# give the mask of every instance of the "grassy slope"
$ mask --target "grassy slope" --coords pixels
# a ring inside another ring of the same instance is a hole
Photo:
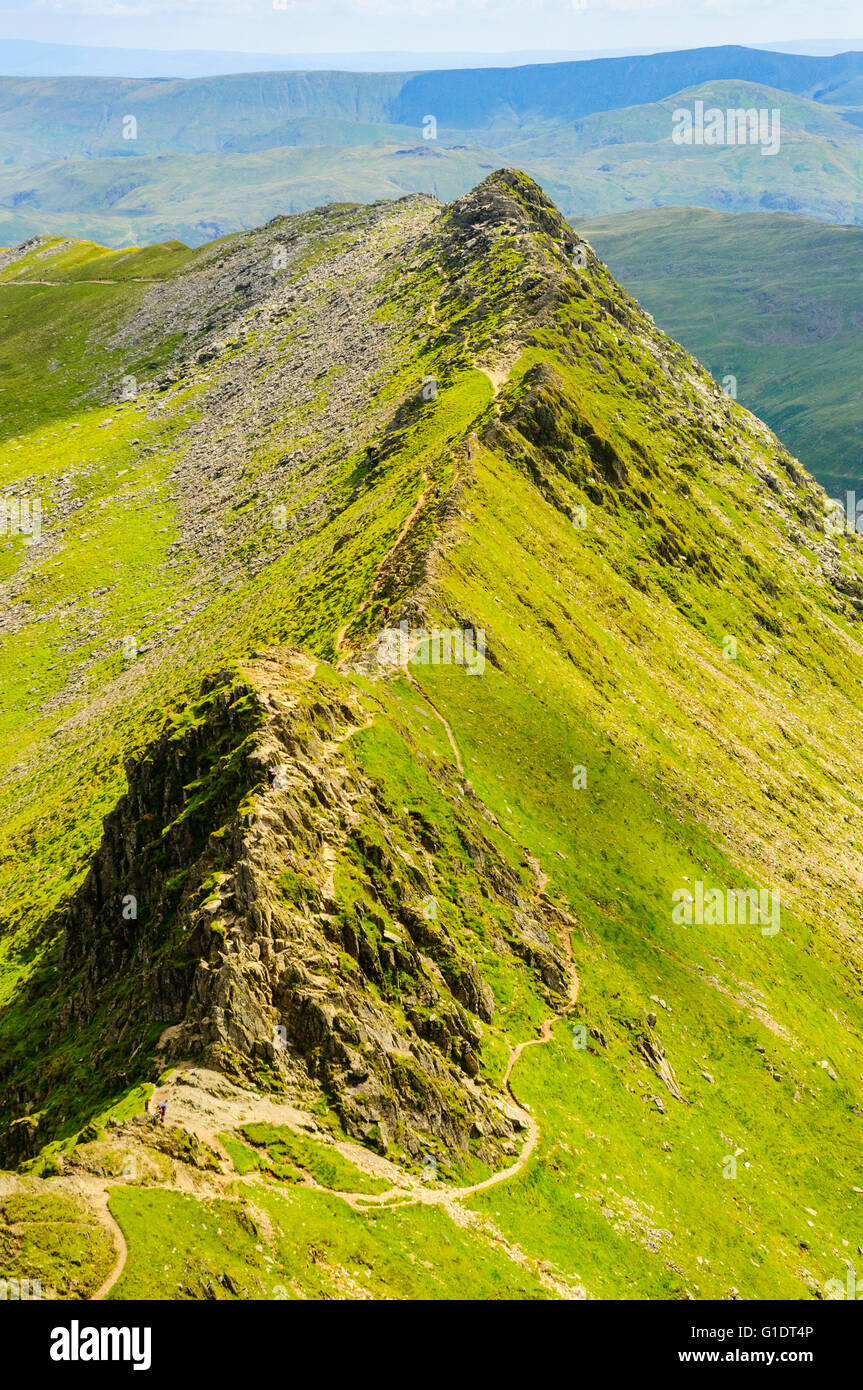
[[[432,1207],[359,1216],[334,1196],[314,1191],[252,1186],[242,1207],[226,1201],[199,1202],[183,1194],[125,1189],[116,1192],[111,1204],[135,1255],[110,1296],[114,1298],[247,1298],[289,1301],[299,1298],[406,1299],[542,1299],[550,1296],[536,1277]],[[172,1234],[170,1244],[163,1239],[166,1229]]]
[[[659,325],[708,366],[720,383],[727,373],[736,377],[738,400],[766,420],[833,497],[860,486],[860,454],[856,443],[861,425],[857,393],[847,387],[858,376],[859,327],[863,307],[859,267],[862,234],[858,228],[830,226],[783,214],[732,215],[696,208],[668,208],[578,222],[578,228],[614,272],[655,316]]]
[[[506,671],[474,684],[467,698],[444,672],[431,685],[435,702],[457,726],[467,769],[478,790],[515,836],[530,843],[580,918],[583,939],[576,938],[582,1021],[605,1040],[578,1051],[569,1027],[558,1026],[554,1051],[531,1053],[518,1076],[518,1094],[535,1106],[548,1139],[544,1162],[508,1190],[505,1208],[496,1194],[481,1202],[531,1254],[540,1252],[602,1296],[670,1296],[687,1288],[697,1297],[723,1297],[733,1285],[750,1297],[793,1296],[804,1267],[821,1283],[860,1236],[859,1210],[853,1189],[860,1121],[854,1118],[855,1081],[862,1061],[859,1002],[843,999],[841,1022],[831,1015],[833,961],[808,924],[798,923],[794,898],[784,909],[781,937],[767,943],[751,928],[676,928],[670,923],[670,892],[690,878],[724,886],[776,881],[777,864],[754,864],[718,828],[751,815],[752,785],[728,786],[718,745],[734,722],[739,690],[718,671],[714,730],[699,750],[697,728],[679,715],[690,673],[659,675],[671,648],[685,644],[692,667],[710,676],[719,662],[667,614],[618,593],[634,637],[615,629],[608,606],[600,617],[598,596],[617,587],[593,555],[562,563],[566,533],[505,470],[482,468],[469,587],[457,591],[497,636]],[[667,1114],[659,1115],[648,1098],[658,1092],[631,1044],[650,1009],[660,1016],[656,1028],[687,1100],[683,1106],[664,1095]],[[502,632],[500,610],[489,597],[511,572],[519,573],[520,627]],[[709,766],[715,802],[705,814],[714,833],[679,807],[704,796],[701,773]],[[536,516],[537,553],[510,539],[533,512]],[[822,1056],[843,1060],[839,1086],[817,1069]],[[795,1040],[780,1040],[753,1013],[759,1007]],[[573,789],[571,771],[577,763],[587,768],[588,792]],[[737,1180],[723,1178],[725,1160],[741,1149]],[[562,590],[535,566],[542,556],[559,577]],[[622,1253],[633,1234],[651,1253]],[[813,1127],[822,1135],[816,1154],[805,1154]],[[818,1209],[815,1241],[804,1206]],[[766,1069],[768,1059],[782,1075],[777,1083]],[[539,771],[535,747],[547,750]]]
[[[726,211],[786,210],[828,221],[857,222],[862,215],[858,192],[863,145],[859,131],[838,114],[811,101],[755,84],[724,82],[688,87],[654,104],[591,117],[545,136],[540,134],[507,144],[507,158],[519,167],[538,168],[566,216],[590,216],[672,204],[696,205]],[[696,98],[722,110],[743,108],[780,109],[781,144],[778,153],[764,156],[756,146],[685,146],[672,143],[672,113],[679,108],[691,108]]]
[[[419,494],[421,469],[445,484],[453,477],[453,448],[473,426],[485,433],[453,548],[437,570],[440,613],[468,615],[486,629],[494,659],[479,680],[456,668],[416,667],[414,673],[452,724],[470,780],[512,837],[531,848],[581,923],[573,941],[581,982],[579,1018],[591,1031],[584,1051],[562,1023],[551,1047],[526,1053],[514,1081],[541,1121],[541,1151],[522,1177],[472,1202],[525,1251],[601,1296],[800,1296],[842,1274],[842,1261],[863,1238],[853,1174],[859,1139],[860,1036],[858,898],[862,825],[855,734],[862,670],[854,620],[834,610],[819,573],[817,491],[782,475],[780,509],[752,466],[775,468],[776,446],[667,344],[658,363],[648,348],[659,341],[639,318],[625,330],[606,313],[622,296],[599,266],[579,278],[565,270],[558,239],[534,232],[542,256],[570,278],[554,324],[538,327],[504,395],[503,418],[529,398],[532,368],[553,363],[558,392],[549,407],[563,425],[587,421],[626,460],[627,486],[596,485],[576,443],[570,477],[539,450],[544,492],[530,480],[518,434],[494,435],[490,385],[462,344],[481,291],[485,332],[507,316],[523,274],[523,257],[504,235],[439,306],[440,334],[416,333],[413,360],[380,387],[394,399],[431,367],[444,385],[433,411],[415,417],[375,494],[354,503],[337,525],[345,545],[312,536],[247,586],[215,600],[191,634],[145,662],[132,682],[108,664],[98,678],[100,716],[73,727],[59,759],[50,752],[54,720],[19,709],[8,766],[26,755],[25,770],[5,782],[6,812],[4,987],[15,1005],[1,1026],[20,1033],[21,980],[55,949],[38,929],[82,869],[122,780],[118,764],[199,672],[253,643],[291,639],[331,658],[335,633],[367,593],[373,571]],[[397,1251],[434,1241],[435,1293],[535,1297],[538,1288],[436,1212],[412,1208],[365,1222],[317,1194],[266,1196],[292,1249],[313,1227],[348,1267],[359,1249],[378,1273],[373,1292],[429,1294],[429,1278],[386,1263]],[[431,804],[432,782],[413,759],[393,758],[392,729],[442,761],[452,754],[404,682],[373,686],[387,713],[354,747],[372,775]],[[118,1296],[155,1288],[164,1250],[151,1244],[152,1212],[170,1212],[183,1239],[177,1259],[212,1270],[225,1248],[205,1249],[184,1225],[202,1220],[186,1197],[125,1191],[113,1201],[133,1252]],[[782,886],[782,931],[772,939],[747,928],[674,927],[669,897],[686,875],[723,886]],[[444,287],[434,256],[399,266],[398,295],[389,311],[406,319]],[[686,1099],[674,1100],[636,1050],[648,1012]],[[495,981],[510,1039],[532,1032],[537,1001],[519,998],[517,981]],[[30,624],[19,641],[49,687],[64,682],[43,624]],[[238,1236],[237,1271],[267,1297],[269,1276]],[[52,465],[76,475],[76,455],[50,453],[52,413],[39,438]],[[92,407],[83,418],[113,467],[118,444],[97,431],[103,412]],[[488,1274],[465,1285],[461,1251],[493,1261]],[[111,622],[120,634],[140,596],[131,581]],[[149,533],[135,552],[137,573],[159,574]],[[385,591],[350,634],[373,634]],[[722,660],[724,634],[738,637],[737,663]],[[587,505],[587,529],[572,527],[569,507]],[[856,546],[842,540],[844,563],[860,574]],[[723,1178],[723,1164],[740,1149],[737,1179]],[[188,407],[181,389],[160,429]],[[718,451],[704,410],[724,422]],[[573,789],[573,766],[587,767],[587,790]],[[69,591],[88,581],[67,562]],[[487,1064],[499,1068],[505,1051],[497,1040]],[[154,622],[164,595],[151,593]]]
[[[613,353],[600,310],[588,301],[523,358],[520,370],[552,352],[571,408],[620,441],[638,440],[658,465],[643,512],[625,493],[599,508],[579,489],[566,489],[568,503],[588,505],[588,528],[579,533],[497,454],[482,453],[469,530],[445,587],[453,609],[484,625],[500,664],[476,682],[450,668],[418,669],[455,729],[468,775],[508,830],[535,851],[583,923],[576,950],[584,1022],[605,1040],[582,1053],[561,1024],[554,1052],[534,1051],[520,1075],[519,1092],[544,1119],[545,1160],[510,1189],[481,1200],[513,1238],[606,1295],[725,1297],[733,1285],[750,1297],[795,1296],[833,1276],[862,1233],[854,1176],[861,1118],[855,1095],[861,1072],[858,903],[860,812],[846,753],[855,736],[861,677],[856,637],[827,625],[804,562],[785,569],[769,608],[780,624],[767,634],[741,558],[722,536],[738,535],[767,570],[788,542],[744,475],[710,460],[696,434],[684,443],[643,398],[647,360],[627,345],[617,382],[568,350],[573,320],[592,324]],[[768,941],[750,927],[680,929],[669,920],[671,889],[699,877],[709,883],[782,885],[783,931]],[[658,1114],[632,1039],[650,1008],[687,1101]],[[634,589],[633,567],[656,523],[681,533],[690,552],[662,582],[648,559]],[[709,547],[720,573],[708,583],[690,566],[701,545]],[[723,632],[737,633],[740,655],[732,669],[720,656]],[[587,767],[588,792],[573,789],[573,766]],[[726,1179],[722,1167],[739,1150],[738,1178]],[[611,284],[599,270],[589,282],[600,296]],[[633,1238],[648,1250],[635,1258],[627,1244]],[[829,1059],[840,1078],[830,1081],[821,1063]]]

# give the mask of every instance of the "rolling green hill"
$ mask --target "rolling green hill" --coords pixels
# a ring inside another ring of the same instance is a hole
[[[857,226],[831,226],[784,214],[734,216],[697,208],[667,208],[575,224],[613,271],[654,315],[660,325],[698,357],[720,382],[727,375],[735,377],[738,400],[766,420],[833,497],[860,490],[863,411],[851,384],[859,377],[860,326],[863,321],[863,231]]]
[[[46,165],[21,174],[0,174],[0,238],[10,246],[36,234],[94,236],[111,246],[128,246],[151,239],[179,239],[194,247],[219,236],[247,229],[278,215],[300,212],[326,203],[396,198],[419,190],[449,199],[484,177],[498,162],[495,153],[482,148],[450,150],[417,138],[416,132],[390,131],[385,141],[317,146],[311,142],[322,123],[316,120],[297,145],[250,154],[182,155],[134,159],[107,158]]]
[[[449,70],[413,73],[297,72],[243,73],[185,80],[160,78],[145,80],[106,77],[0,78],[0,161],[26,166],[64,158],[250,151],[293,143],[285,136],[294,121],[307,118],[406,126],[418,131],[430,112],[444,130],[509,131],[560,126],[594,113],[653,103],[690,86],[735,81],[764,86],[831,104],[857,106],[855,94],[863,73],[863,55],[855,52],[820,58],[727,46],[650,55],[498,68]],[[139,128],[134,143],[124,133],[124,117],[135,114]]]
[[[4,503],[1,641],[0,1276],[36,1278],[61,1298],[822,1298],[852,1265],[863,1238],[859,1194],[861,1038],[861,753],[863,554],[859,538],[824,529],[825,495],[764,425],[734,401],[631,300],[528,176],[504,169],[446,207],[427,197],[306,213],[190,251],[173,243],[124,253],[55,238],[5,254],[0,265]],[[161,1125],[143,1102],[168,1105]]]
[[[197,244],[262,223],[272,217],[339,201],[372,201],[421,191],[448,200],[469,188],[502,162],[518,164],[548,188],[567,217],[584,217],[673,204],[706,206],[725,211],[789,211],[830,222],[863,222],[863,134],[850,109],[837,109],[770,87],[737,81],[712,82],[671,92],[656,102],[587,115],[570,122],[546,119],[542,112],[527,113],[516,129],[508,122],[470,129],[440,125],[435,139],[424,139],[422,123],[389,125],[374,104],[340,91],[334,74],[307,74],[315,94],[292,95],[279,94],[280,110],[266,107],[264,91],[246,92],[246,78],[222,79],[226,92],[205,94],[193,84],[163,83],[185,98],[181,116],[155,86],[131,89],[117,108],[137,112],[137,139],[122,141],[120,115],[100,114],[97,132],[95,113],[84,106],[68,125],[62,108],[56,113],[63,132],[44,162],[22,169],[11,149],[27,148],[27,106],[0,114],[0,129],[9,131],[7,166],[0,170],[0,237],[10,246],[35,235],[76,235],[118,247],[167,238]],[[757,145],[685,146],[672,142],[675,109],[692,107],[696,99],[721,110],[758,109],[780,112],[778,149],[765,156]],[[83,127],[94,137],[83,157],[71,157]],[[57,99],[49,98],[39,119],[47,119]]]

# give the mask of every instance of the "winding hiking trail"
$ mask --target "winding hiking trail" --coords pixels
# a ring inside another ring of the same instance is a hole
[[[482,366],[476,358],[471,358],[474,369],[480,371],[490,381],[494,400],[498,397],[501,388],[508,378],[509,374],[509,369]],[[442,288],[430,307],[428,316],[425,321],[428,327],[438,329],[442,327],[438,318],[437,307],[450,283],[448,276],[444,274]],[[469,325],[465,331],[464,342],[465,349],[469,347],[472,330]]]
[[[569,988],[567,1002],[563,1008],[542,1022],[537,1036],[522,1041],[511,1050],[503,1078],[503,1084],[513,1103],[526,1123],[526,1137],[519,1155],[514,1164],[471,1186],[439,1190],[431,1189],[420,1199],[428,1202],[458,1200],[495,1186],[516,1176],[526,1165],[537,1146],[540,1136],[539,1124],[526,1105],[519,1101],[512,1087],[512,1073],[526,1048],[545,1044],[552,1039],[554,1026],[569,1014],[578,1002],[579,981],[574,966],[569,931],[562,933]]]
[[[349,658],[349,651],[346,642],[347,632],[369,607],[385,576],[389,562],[409,532],[427,499],[429,478],[427,472],[422,471],[423,488],[417,501],[406,518],[395,540],[378,564],[367,596],[339,630],[335,639],[334,648],[336,656],[335,664],[337,668]],[[476,359],[472,358],[473,366],[485,376],[491,385],[493,398],[496,399],[502,386],[508,378],[509,369],[482,366]],[[426,323],[429,328],[441,328],[437,315],[437,305],[449,283],[448,277],[444,276],[443,286],[430,307]],[[424,693],[419,691],[431,706],[436,716],[444,725],[460,771],[463,770],[451,729],[444,718]],[[464,339],[465,349],[469,346],[471,330],[468,326]],[[469,436],[471,441],[476,439],[476,431]],[[469,459],[472,445],[467,443]],[[409,675],[412,684],[417,685]]]
[[[348,1142],[336,1144],[336,1149],[372,1176],[385,1177],[393,1184],[381,1193],[339,1191],[325,1187],[308,1174],[301,1185],[321,1191],[348,1204],[358,1215],[375,1208],[394,1210],[418,1204],[443,1206],[452,1218],[463,1223],[466,1213],[455,1209],[465,1199],[516,1178],[526,1166],[540,1141],[539,1123],[513,1089],[512,1073],[527,1048],[551,1042],[555,1025],[569,1014],[577,1003],[579,982],[574,967],[569,930],[561,933],[569,987],[565,1005],[542,1022],[537,1036],[521,1041],[510,1050],[502,1083],[526,1133],[520,1152],[512,1164],[482,1180],[466,1186],[431,1186],[399,1170],[390,1161]],[[232,1101],[207,1095],[212,1116],[202,1116],[193,1108],[201,1093],[184,1082],[184,1067],[193,1064],[179,1064],[170,1081],[154,1089],[150,1111],[161,1098],[186,1130],[214,1150],[227,1167],[227,1171],[180,1173],[178,1182],[154,1184],[156,1188],[239,1202],[245,1200],[243,1189],[266,1180],[260,1171],[238,1175],[218,1134],[225,1130],[256,1122],[279,1124],[301,1131],[308,1129],[308,1117],[293,1107],[261,1097],[250,1103],[249,1093],[239,1093]],[[109,1208],[112,1183],[88,1174],[75,1177],[74,1186],[88,1199],[100,1224],[112,1234],[117,1253],[113,1268],[93,1296],[93,1300],[104,1300],[123,1274],[128,1256],[125,1236]],[[537,896],[544,892],[547,880],[534,859],[530,865],[538,875]],[[500,1237],[514,1258],[526,1258]]]
[[[579,984],[573,960],[570,928],[564,923],[560,934],[568,987],[564,1005],[544,1020],[535,1036],[523,1040],[510,1049],[500,1085],[509,1102],[508,1113],[524,1134],[518,1155],[510,1165],[477,1182],[463,1186],[433,1185],[401,1170],[385,1158],[345,1141],[334,1146],[361,1169],[390,1183],[383,1192],[337,1191],[321,1185],[308,1173],[300,1185],[323,1191],[347,1204],[358,1214],[376,1209],[394,1210],[417,1205],[441,1205],[460,1225],[468,1218],[483,1224],[487,1219],[458,1207],[464,1200],[514,1179],[524,1170],[540,1141],[540,1124],[514,1089],[513,1074],[526,1049],[550,1043],[555,1026],[577,1005]],[[219,1135],[255,1122],[283,1125],[301,1133],[309,1128],[309,1118],[292,1106],[238,1091],[236,1098],[217,1097],[194,1085],[194,1063],[179,1063],[168,1082],[155,1088],[150,1101],[151,1110],[164,1099],[172,1120],[214,1151],[225,1167],[222,1172],[175,1169],[175,1183],[158,1183],[157,1188],[218,1197],[223,1200],[244,1201],[244,1189],[266,1179],[260,1170],[238,1175]],[[408,534],[428,497],[428,474],[423,472],[421,493],[403,523],[396,538],[377,565],[368,594],[337,633],[334,644],[336,668],[348,660],[351,653],[346,640],[349,630],[369,607],[384,580],[393,557]],[[125,1238],[109,1207],[111,1188],[108,1182],[82,1174],[85,1192],[101,1225],[111,1233],[118,1254],[113,1268],[93,1297],[97,1300],[106,1298],[123,1274],[128,1254]],[[398,668],[444,729],[460,776],[467,776],[452,726],[408,668],[413,651],[422,643],[420,637],[399,654]],[[536,900],[545,895],[548,878],[532,855],[525,856],[534,876]],[[489,379],[495,399],[509,372],[473,364]],[[495,1230],[485,1232],[519,1262],[533,1263]],[[429,325],[437,327],[437,300],[430,309]],[[503,832],[523,854],[524,850],[502,826]],[[551,1279],[550,1286],[563,1291],[566,1286]]]
[[[442,725],[445,731],[453,753],[458,771],[462,776],[466,775],[459,750],[451,726],[443,714],[439,711],[434,703],[416,679],[407,669],[407,663],[410,659],[410,649],[404,667],[406,678],[419,697],[426,701],[435,716]]]
[[[106,1187],[95,1193],[91,1199],[91,1204],[99,1222],[109,1233],[114,1240],[117,1253],[115,1263],[110,1273],[93,1296],[93,1301],[102,1301],[118,1281],[124,1270],[128,1256],[128,1248],[123,1231],[111,1212],[109,1205],[110,1192]]]
[[[18,278],[0,281],[0,287],[20,285],[66,288],[72,286],[96,284],[105,285],[117,285],[129,283],[162,284],[167,282],[162,278],[134,277],[98,278],[88,276],[87,278],[56,281],[45,279],[28,279]]]

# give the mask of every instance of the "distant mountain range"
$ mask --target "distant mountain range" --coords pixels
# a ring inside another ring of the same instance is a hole
[[[543,182],[568,216],[593,216],[672,204],[695,204],[725,211],[783,210],[830,221],[863,222],[863,52],[810,56],[728,46],[678,52],[498,68],[381,73],[328,71],[241,73],[188,80],[109,77],[5,77],[0,84],[0,239],[10,245],[35,234],[76,234],[116,247],[175,237],[192,245],[266,221],[273,216],[340,201],[372,201],[421,191],[452,199],[502,165],[518,165]],[[671,141],[674,109],[699,99],[719,107],[780,109],[782,149],[770,160],[751,146],[683,147]]]
[[[521,167],[548,188],[567,217],[596,216],[678,203],[738,212],[784,211],[832,222],[863,223],[863,108],[830,106],[819,100],[741,81],[706,81],[651,102],[565,120],[551,116],[558,97],[530,114],[524,101],[495,115],[490,99],[471,113],[485,125],[459,131],[439,118],[436,132],[424,119],[436,113],[433,97],[410,95],[412,84],[428,76],[311,73],[220,78],[197,82],[157,82],[7,79],[0,86],[0,241],[10,246],[35,234],[76,235],[115,247],[177,238],[192,246],[288,214],[335,202],[366,202],[424,191],[448,201],[501,166]],[[700,100],[723,110],[750,107],[781,111],[781,148],[768,159],[752,144],[717,147],[675,145],[671,138],[674,110]],[[438,109],[456,98],[439,91]],[[437,74],[439,83],[464,74]]]
[[[0,123],[3,131],[2,158],[13,164],[108,155],[197,153],[268,148],[282,145],[285,122],[316,118],[412,127],[420,132],[428,115],[446,132],[548,131],[594,114],[654,103],[696,85],[730,81],[754,84],[835,106],[863,105],[863,51],[817,58],[730,46],[677,52],[514,67],[391,73],[333,72],[240,73],[190,80],[110,78],[0,78]],[[123,118],[132,113],[139,128],[135,141],[124,134]]]
[[[192,78],[252,72],[327,70],[374,72],[411,72],[452,68],[503,67],[610,57],[625,57],[656,51],[652,49],[633,48],[600,50],[480,52],[387,51],[303,53],[283,54],[191,49],[167,50],[105,47],[47,43],[17,39],[0,39],[0,73],[10,76],[86,76],[152,78]],[[863,48],[863,40],[802,40],[758,45],[762,50],[828,56]]]
[[[374,72],[390,71],[405,72],[432,69],[509,66],[631,54],[648,50],[549,51],[539,50],[500,53],[484,52],[374,51],[360,52],[272,53],[182,49],[175,51],[85,46],[0,39],[0,73],[12,76],[87,76],[153,78],[192,78],[252,72],[327,70]],[[844,45],[837,44],[829,51],[836,52]]]

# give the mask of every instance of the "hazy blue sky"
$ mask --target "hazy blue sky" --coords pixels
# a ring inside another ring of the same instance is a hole
[[[671,0],[28,0],[0,0],[0,36],[52,42],[130,47],[259,50],[275,53],[380,50],[495,50],[662,48],[823,38],[859,39],[863,33],[863,0]]]

